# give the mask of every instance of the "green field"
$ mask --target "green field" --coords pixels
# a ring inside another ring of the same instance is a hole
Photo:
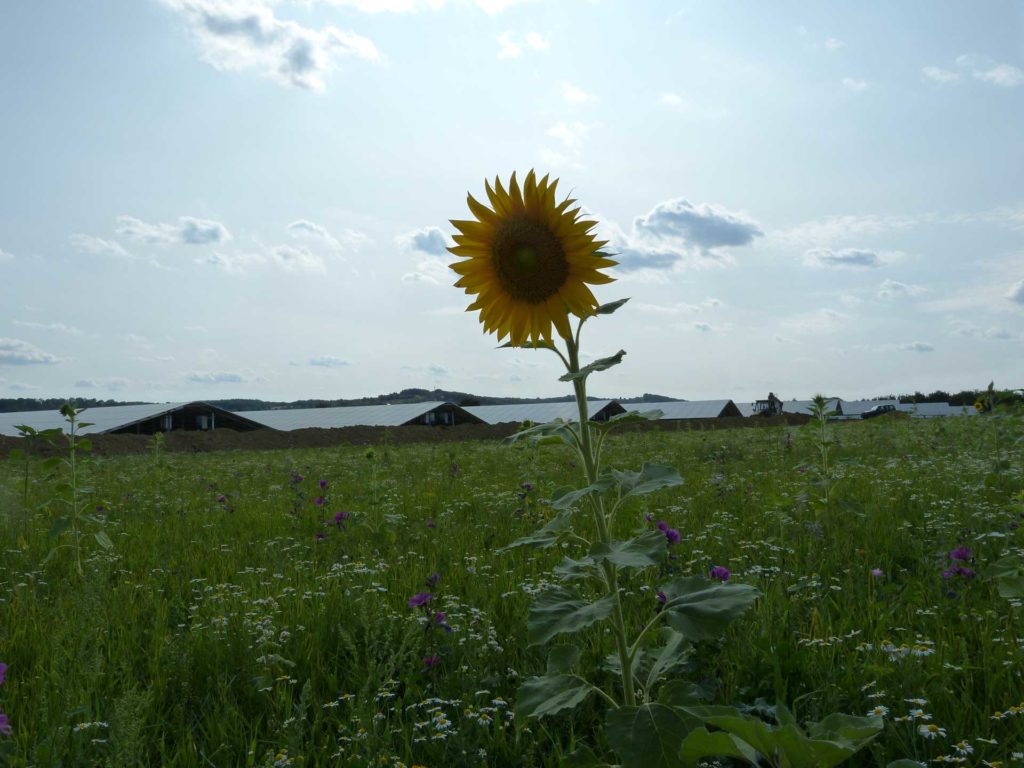
[[[65,469],[47,470],[40,459],[0,462],[0,661],[9,665],[0,700],[14,733],[0,737],[0,764],[43,766],[252,766],[553,766],[583,742],[613,763],[602,729],[605,705],[595,696],[574,711],[516,723],[514,710],[521,681],[544,672],[547,650],[527,644],[528,608],[564,557],[583,554],[572,542],[541,550],[498,551],[553,517],[545,502],[557,488],[578,485],[580,470],[561,446],[392,445],[385,441],[374,447],[203,454],[152,454],[83,460],[76,481],[89,503],[81,526],[82,577],[76,572],[72,530],[51,536]],[[847,764],[873,766],[908,757],[925,763],[945,757],[971,765],[1024,765],[1024,622],[1021,601],[1001,596],[986,571],[995,560],[1024,552],[1024,417],[996,413],[975,418],[869,421],[831,426],[837,480],[826,508],[812,482],[819,445],[814,425],[700,432],[632,432],[608,438],[606,465],[636,468],[647,459],[679,469],[685,483],[644,497],[620,510],[614,533],[623,539],[664,520],[683,534],[658,567],[620,578],[629,625],[641,626],[658,610],[657,585],[674,575],[706,575],[714,565],[729,568],[732,583],[754,584],[764,594],[721,638],[701,642],[674,676],[699,685],[708,703],[761,708],[784,702],[803,723],[834,713],[883,716],[884,731]],[[614,644],[603,628],[576,634],[587,676],[614,688],[617,677],[600,669]],[[429,605],[410,608],[409,599],[430,591]],[[929,723],[942,729],[933,739],[919,733]],[[580,512],[575,526],[585,533],[590,517]],[[107,534],[113,548],[101,547],[96,532]]]

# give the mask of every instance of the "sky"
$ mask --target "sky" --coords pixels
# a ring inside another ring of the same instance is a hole
[[[589,392],[609,398],[654,393],[688,399],[835,396],[848,398],[1024,384],[1024,2],[681,2],[664,0],[55,0],[5,3],[0,27],[0,397],[86,397],[157,401],[252,397],[273,400],[363,397],[417,386],[522,398],[569,394],[556,356],[544,350],[497,349],[448,269],[453,219],[470,218],[465,195],[484,196],[484,179],[547,172],[593,216],[618,261],[613,283],[594,289],[600,302],[631,298],[616,314],[587,322],[581,343],[587,360],[627,350],[621,365],[591,378]]]

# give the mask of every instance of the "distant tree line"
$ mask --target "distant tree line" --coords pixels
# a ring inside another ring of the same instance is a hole
[[[132,405],[143,404],[145,401],[122,401],[72,397],[74,398],[0,398],[0,413],[8,413],[13,412],[58,410],[65,404],[70,402],[78,408],[100,407],[124,405]]]
[[[939,389],[927,394],[917,391],[913,394],[889,395],[872,398],[876,400],[897,400],[902,404],[946,402],[953,406],[972,406],[986,395],[986,390],[963,390],[954,394]],[[1024,390],[995,390],[997,402],[1002,403],[1024,403]]]

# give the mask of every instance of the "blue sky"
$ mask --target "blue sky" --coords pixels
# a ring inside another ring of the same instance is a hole
[[[614,397],[651,392],[687,398],[805,397],[818,391],[849,398],[947,387],[1024,386],[1024,2],[778,3],[558,0],[43,0],[7,4],[0,30],[0,396],[81,396],[150,399],[358,397],[418,386],[527,397],[566,393],[549,353],[494,349],[447,268],[451,218],[466,218],[465,193],[482,194],[484,177],[548,171],[599,220],[621,262],[599,299],[633,298],[617,315],[588,324],[583,347],[595,357],[627,349],[625,363],[593,381],[593,392]]]

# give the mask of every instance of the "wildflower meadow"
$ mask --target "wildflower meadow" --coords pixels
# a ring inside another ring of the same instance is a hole
[[[864,743],[843,758],[849,764],[1024,765],[1024,695],[1020,576],[1011,566],[1024,551],[1024,476],[1021,414],[996,412],[972,419],[876,420],[829,425],[831,494],[828,509],[821,504],[819,426],[700,431],[624,431],[603,441],[606,464],[630,467],[638,456],[679,473],[679,483],[625,500],[609,525],[616,540],[643,537],[656,566],[618,571],[624,625],[644,628],[673,598],[663,587],[688,578],[757,592],[741,613],[681,649],[651,705],[684,701],[693,715],[668,729],[652,720],[647,752],[631,762],[616,751],[623,735],[605,722],[610,705],[600,693],[542,717],[531,716],[528,681],[556,672],[561,647],[579,678],[617,698],[622,695],[614,627],[601,621],[537,644],[530,616],[538,597],[565,585],[558,572],[585,557],[594,522],[570,504],[574,535],[550,535],[535,548],[508,546],[553,527],[560,490],[580,483],[577,458],[562,445],[540,442],[401,445],[284,451],[77,457],[81,576],[68,532],[56,530],[68,468],[40,458],[9,458],[0,465],[3,553],[0,563],[0,760],[9,765],[423,766],[744,764],[742,744],[754,743],[763,765],[824,765],[823,743],[858,743],[854,731],[825,738],[815,727],[835,713],[857,720]],[[717,757],[684,757],[660,747],[699,728],[711,736],[738,733]],[[775,738],[788,726],[819,751],[787,763],[756,740]],[[664,624],[641,645],[655,654]]]

